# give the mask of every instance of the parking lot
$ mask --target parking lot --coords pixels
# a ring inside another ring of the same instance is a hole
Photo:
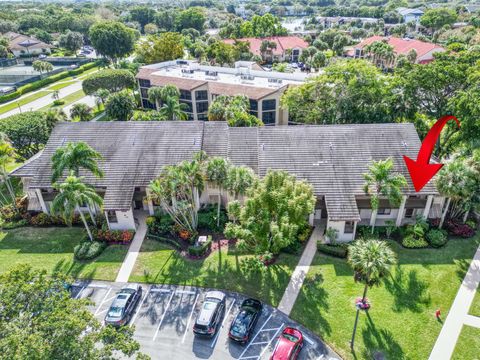
[[[321,359],[340,359],[320,339],[304,328],[295,323],[282,313],[269,306],[264,306],[263,310],[249,343],[243,346],[229,340],[227,335],[230,324],[245,297],[239,294],[226,292],[227,296],[225,314],[222,325],[213,338],[200,338],[193,335],[192,327],[207,289],[187,287],[156,285],[151,286],[144,284],[141,298],[128,326],[135,326],[135,337],[141,345],[141,351],[147,354],[153,359],[235,359],[240,360],[253,359],[268,359],[275,345],[281,330],[286,326],[295,326],[301,330],[305,339],[305,343],[298,359],[306,360]],[[121,288],[121,284],[102,282],[76,283],[72,290],[72,296],[76,298],[89,298],[93,303],[89,309],[102,322],[110,305]]]

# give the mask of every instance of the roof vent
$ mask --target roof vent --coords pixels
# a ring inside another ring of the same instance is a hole
[[[194,138],[193,141],[193,145],[196,145],[196,138]]]
[[[408,146],[407,142],[403,141],[402,142],[402,146],[405,148],[409,147]]]
[[[265,144],[263,143],[262,142],[261,147],[262,151],[266,150],[265,149]]]
[[[331,142],[329,142],[329,146],[330,150],[333,150],[333,143]]]

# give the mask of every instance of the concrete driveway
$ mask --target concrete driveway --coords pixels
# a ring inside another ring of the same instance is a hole
[[[143,290],[142,297],[128,326],[135,326],[135,339],[141,344],[141,351],[147,354],[153,359],[208,359],[219,360],[232,359],[241,360],[268,359],[278,339],[279,334],[285,326],[293,326],[301,330],[305,338],[305,344],[298,358],[302,360],[325,359],[341,359],[315,335],[276,309],[265,305],[249,344],[243,346],[229,340],[227,335],[230,324],[238,310],[241,303],[246,297],[237,293],[225,292],[227,296],[225,315],[221,327],[212,339],[195,337],[192,328],[207,289],[180,286],[158,285],[151,285],[142,284]],[[76,298],[90,298],[94,304],[89,308],[99,320],[103,321],[104,317],[122,284],[95,281],[76,283],[72,289],[72,296]]]

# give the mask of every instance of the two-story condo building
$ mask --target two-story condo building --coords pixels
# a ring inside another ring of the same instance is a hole
[[[309,75],[302,73],[286,73],[265,71],[254,62],[248,62],[242,61],[236,62],[233,68],[226,67],[201,65],[197,62],[185,60],[176,60],[145,66],[141,68],[137,76],[143,107],[152,109],[159,108],[161,104],[153,104],[148,99],[148,89],[155,86],[160,87],[167,85],[176,85],[180,90],[180,102],[186,104],[188,108],[187,113],[190,120],[207,120],[208,107],[218,95],[246,95],[250,101],[250,112],[263,121],[265,125],[288,125],[288,112],[280,107],[280,97],[288,87],[302,84]]]
[[[261,178],[270,169],[285,170],[299,178],[308,181],[313,187],[317,200],[315,208],[309,219],[311,224],[321,221],[326,222],[326,226],[337,229],[340,241],[354,240],[357,224],[367,224],[385,225],[386,220],[392,220],[398,225],[412,222],[417,215],[433,218],[440,218],[445,202],[431,181],[419,193],[415,192],[402,156],[416,157],[421,144],[413,124],[375,124],[234,128],[230,127],[224,122],[182,122],[166,121],[162,122],[111,122],[61,123],[57,125],[43,151],[12,172],[12,176],[21,177],[29,200],[28,210],[48,212],[56,193],[51,184],[51,158],[56,149],[70,142],[84,141],[102,154],[103,159],[99,164],[106,176],[98,179],[88,172],[82,170],[80,174],[103,198],[103,208],[96,211],[104,211],[111,229],[132,229],[136,227],[134,211],[147,211],[152,215],[156,207],[148,197],[148,184],[160,174],[164,166],[178,163],[183,160],[189,160],[202,149],[210,156],[220,156],[229,159],[231,163],[250,167]],[[369,197],[363,191],[364,175],[372,161],[393,158],[395,171],[404,175],[409,185],[403,192],[403,201],[398,208],[392,207],[386,199],[381,199],[378,211],[372,211]],[[218,201],[219,189],[207,187],[200,196],[200,202],[204,204]],[[221,202],[225,205],[229,200],[229,196],[223,193]]]

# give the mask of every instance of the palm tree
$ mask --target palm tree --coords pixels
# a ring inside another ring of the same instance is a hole
[[[14,158],[15,152],[13,147],[4,133],[0,133],[0,167],[1,177],[6,187],[12,202],[14,208],[16,209],[16,197],[14,189],[6,167]],[[4,205],[9,203],[2,192],[0,192],[4,202]]]
[[[160,87],[152,87],[148,89],[148,100],[155,105],[157,109],[160,105],[162,97],[162,88]]]
[[[78,118],[80,122],[88,121],[91,119],[92,115],[92,110],[87,104],[81,103],[77,103],[72,106],[72,107],[70,111],[70,115],[72,119]]]
[[[386,197],[392,206],[399,207],[402,201],[402,188],[407,187],[407,182],[404,176],[398,173],[392,173],[393,167],[393,160],[389,158],[385,160],[373,161],[369,168],[369,172],[363,174],[364,180],[365,178],[364,190],[366,194],[371,196],[371,200],[372,216],[371,220],[372,234],[374,230],[376,217],[379,206],[380,197]]]
[[[176,120],[187,120],[189,115],[184,111],[188,110],[188,105],[179,102],[178,98],[174,97],[168,97],[163,103],[163,104],[159,111],[161,115],[167,119]]]
[[[97,107],[100,109],[100,106],[105,106],[106,101],[110,94],[110,91],[106,89],[100,88],[102,89],[98,89],[95,93]]]
[[[371,239],[369,240],[360,240],[349,246],[348,251],[348,263],[353,267],[355,281],[361,282],[365,284],[364,290],[362,298],[362,303],[366,303],[366,296],[368,288],[380,284],[380,280],[389,274],[390,267],[396,263],[396,259],[395,255],[386,242],[378,240]],[[355,320],[351,343],[352,351],[354,346],[354,342],[360,309],[358,307]]]
[[[52,183],[54,183],[63,175],[64,171],[73,172],[73,175],[78,176],[81,168],[88,170],[97,177],[103,177],[103,172],[99,167],[97,161],[103,158],[100,154],[84,142],[76,142],[78,143],[69,142],[64,146],[57,149],[52,157]]]
[[[93,188],[83,183],[81,178],[79,178],[73,175],[69,175],[66,179],[64,183],[55,185],[55,187],[59,192],[54,199],[52,205],[51,209],[53,213],[61,214],[67,224],[71,225],[75,211],[79,213],[91,241],[93,241],[93,237],[84,215],[80,207],[81,205],[85,205],[89,208],[92,206],[102,206],[103,202],[102,198],[97,194]]]
[[[58,109],[52,108],[47,111],[46,111],[44,115],[46,123],[50,130],[53,129],[58,122],[66,121],[67,120],[67,116],[63,110],[64,109]]]
[[[234,200],[237,200],[238,196],[244,196],[248,188],[252,186],[255,180],[255,175],[252,169],[248,167],[244,166],[233,166],[228,169],[226,183],[226,187],[229,191],[234,196]]]
[[[219,188],[217,210],[217,228],[220,223],[220,211],[221,203],[222,191],[226,184],[227,176],[230,166],[229,161],[222,157],[211,157],[206,164],[205,173],[207,181],[208,181],[214,184]]]

